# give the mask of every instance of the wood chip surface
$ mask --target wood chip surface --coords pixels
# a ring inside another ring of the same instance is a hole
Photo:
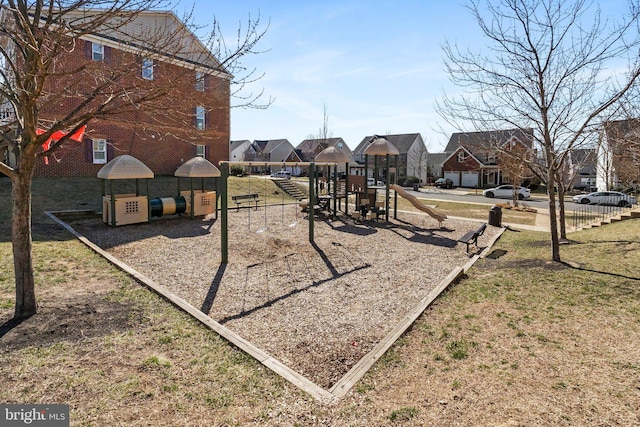
[[[220,265],[220,220],[169,216],[146,223],[112,228],[95,219],[73,221],[71,225],[90,240],[135,269],[151,278],[320,386],[328,389],[378,342],[450,272],[468,261],[465,244],[456,242],[463,234],[478,227],[480,223],[456,219],[447,219],[440,228],[438,222],[426,215],[398,212],[398,220],[360,223],[341,217],[333,221],[321,216],[314,222],[315,245],[309,243],[308,222],[295,204],[254,209],[229,210],[229,264]],[[499,229],[488,226],[478,245],[484,247]]]

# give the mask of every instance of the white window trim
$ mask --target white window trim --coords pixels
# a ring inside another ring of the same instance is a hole
[[[196,71],[195,90],[197,91],[204,92],[205,90],[205,73],[201,71]]]
[[[97,61],[103,61],[104,59],[104,45],[100,44],[101,43],[92,42],[92,51],[91,56],[92,60]]]
[[[92,156],[94,164],[107,164],[107,143],[106,139],[92,139]],[[103,152],[104,158],[96,158],[96,154]],[[96,143],[103,143],[103,148],[96,148]]]
[[[468,156],[466,152],[462,150],[457,153],[457,161],[460,162],[464,162],[467,158]]]
[[[197,145],[196,143],[196,157],[199,157],[206,158],[206,146],[204,145]]]
[[[154,63],[153,59],[149,58],[143,58],[142,63],[142,78],[149,80],[153,80],[154,78]]]
[[[206,127],[206,111],[204,107],[202,106],[197,106],[196,109],[196,129],[200,130],[204,130]]]

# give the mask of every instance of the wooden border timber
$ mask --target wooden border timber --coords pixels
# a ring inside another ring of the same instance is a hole
[[[62,226],[93,251],[102,256],[115,266],[128,274],[170,302],[198,320],[210,329],[214,331],[231,343],[257,360],[265,366],[296,386],[320,401],[330,401],[334,399],[333,395],[285,365],[267,353],[219,323],[215,321],[180,297],[171,292],[167,289],[119,260],[90,241],[84,236],[79,233],[68,224],[57,218],[53,212],[44,212],[47,216]]]
[[[368,353],[332,387],[327,391],[293,370],[266,352],[222,325],[161,285],[119,260],[90,241],[68,224],[55,216],[62,213],[46,211],[46,215],[55,222],[62,226],[90,249],[102,256],[109,262],[193,317],[228,341],[295,386],[306,392],[317,400],[330,403],[345,396],[349,391],[368,371],[373,365],[415,321],[426,309],[447,287],[470,269],[479,258],[486,256],[493,245],[505,231],[504,227],[495,235],[484,250],[480,254],[474,255],[463,267],[457,267],[420,301],[418,305],[400,320],[394,328]]]

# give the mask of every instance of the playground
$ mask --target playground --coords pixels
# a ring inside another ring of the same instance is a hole
[[[397,220],[357,222],[348,217],[316,219],[314,244],[308,242],[308,219],[304,219],[297,204],[237,209],[230,208],[228,213],[229,263],[220,264],[220,221],[210,217],[191,220],[179,217],[167,218],[161,221],[113,228],[104,226],[97,218],[72,221],[71,225],[88,239],[128,265],[159,283],[201,311],[321,387],[329,389],[381,340],[435,287],[457,266],[461,266],[470,261],[464,246],[456,240],[479,223],[449,218],[442,227],[429,215],[400,212]],[[485,247],[499,229],[490,226],[477,243]]]

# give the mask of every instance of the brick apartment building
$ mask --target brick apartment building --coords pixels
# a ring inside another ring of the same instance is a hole
[[[69,141],[45,159],[39,158],[35,171],[36,176],[60,177],[81,176],[95,176],[103,165],[117,156],[127,154],[139,159],[158,175],[172,175],[179,166],[194,156],[201,156],[215,164],[222,160],[228,160],[228,151],[230,127],[230,74],[222,68],[214,56],[171,11],[146,11],[115,30],[106,29],[81,36],[74,49],[66,51],[60,56],[58,68],[63,70],[66,64],[86,64],[84,73],[51,80],[58,88],[51,88],[51,93],[66,94],[65,96],[50,96],[43,105],[40,115],[42,127],[75,106],[84,94],[102,83],[97,76],[109,75],[109,70],[117,70],[119,87],[127,87],[138,94],[142,91],[159,94],[154,102],[144,108],[124,102],[121,109],[108,119],[94,119],[89,122],[82,142]],[[100,102],[106,94],[101,94],[94,102]],[[90,15],[91,11],[78,11],[79,14]],[[61,92],[60,85],[67,87]]]

